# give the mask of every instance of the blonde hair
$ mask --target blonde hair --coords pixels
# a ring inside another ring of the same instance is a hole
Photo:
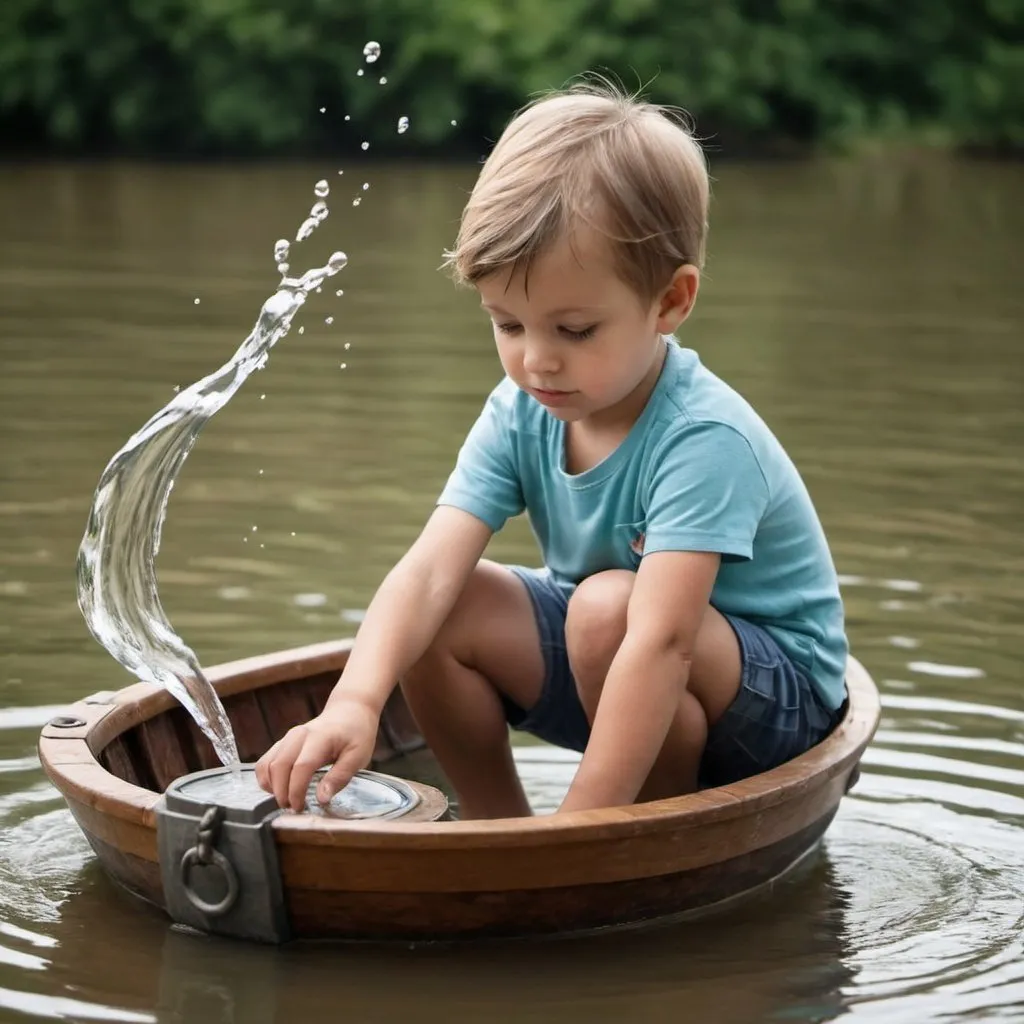
[[[681,264],[704,265],[709,183],[704,153],[681,113],[628,95],[603,79],[544,96],[519,112],[508,125],[483,167],[463,213],[455,247],[445,258],[458,282],[472,284],[500,269],[522,270],[526,275],[536,257],[581,221],[609,239],[615,272],[644,300],[654,298]]]

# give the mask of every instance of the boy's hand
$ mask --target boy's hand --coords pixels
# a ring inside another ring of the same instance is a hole
[[[375,745],[379,720],[370,707],[360,702],[340,698],[331,702],[319,716],[304,724],[294,727],[260,758],[255,767],[257,780],[262,788],[272,793],[281,807],[299,812],[304,808],[307,789],[315,772],[326,764],[334,762],[319,784],[316,795],[319,802],[325,804],[350,781],[354,774],[369,763]]]

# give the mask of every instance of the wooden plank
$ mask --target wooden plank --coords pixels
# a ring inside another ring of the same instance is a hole
[[[137,786],[142,786],[139,772],[132,758],[125,740],[123,736],[117,736],[106,745],[100,755],[100,764],[109,772],[118,778]]]
[[[320,714],[325,706],[328,698],[339,680],[340,674],[333,670],[312,676],[302,681],[305,686],[310,702],[312,713],[316,715]]]
[[[288,889],[288,910],[296,936],[312,938],[447,939],[539,935],[591,929],[694,913],[723,901],[736,901],[741,894],[748,897],[770,885],[816,846],[831,820],[830,813],[780,841],[747,854],[659,876],[593,884],[569,884],[552,889],[484,890],[477,892],[365,892]]]
[[[310,816],[284,814],[272,824],[277,842],[282,874],[287,888],[387,892],[433,891],[462,892],[556,888],[579,883],[592,884],[661,875],[704,866],[776,843],[834,812],[844,791],[844,779],[831,780],[811,794],[773,809],[727,820],[663,819],[658,829],[620,829],[616,834],[596,835],[594,830],[567,831],[530,829],[526,824],[536,819],[517,819],[521,831],[491,834],[475,828],[480,822],[443,822],[414,825],[395,822],[359,823],[325,819],[332,828],[331,844],[310,845],[317,831],[305,825]]]
[[[313,707],[302,680],[291,683],[283,683],[271,688],[265,688],[257,691],[256,695],[270,735],[271,742],[276,742],[292,727],[309,721],[314,715]]]
[[[271,745],[271,736],[255,693],[248,691],[230,697],[225,700],[225,708],[231,721],[237,744],[241,761],[247,763],[256,761]]]
[[[165,712],[141,723],[133,732],[138,733],[140,746],[145,752],[155,787],[160,792],[164,792],[169,784],[178,778],[189,773],[191,768],[180,738],[169,713]]]

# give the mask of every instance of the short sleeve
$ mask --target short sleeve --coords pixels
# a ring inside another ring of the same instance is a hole
[[[525,505],[514,449],[514,386],[505,381],[492,392],[462,445],[454,468],[436,504],[458,507],[482,520],[495,532],[499,531],[508,519],[521,513]]]
[[[675,550],[713,551],[732,559],[750,559],[753,554],[753,540],[769,503],[769,490],[763,471],[747,439],[732,427],[717,422],[701,422],[675,430],[663,440],[655,456],[645,498],[646,518],[644,552]]]

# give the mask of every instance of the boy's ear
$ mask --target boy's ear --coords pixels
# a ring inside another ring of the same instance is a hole
[[[682,324],[692,311],[699,288],[700,270],[692,264],[682,264],[676,269],[670,282],[658,300],[658,311],[657,328],[660,334],[671,334]]]

